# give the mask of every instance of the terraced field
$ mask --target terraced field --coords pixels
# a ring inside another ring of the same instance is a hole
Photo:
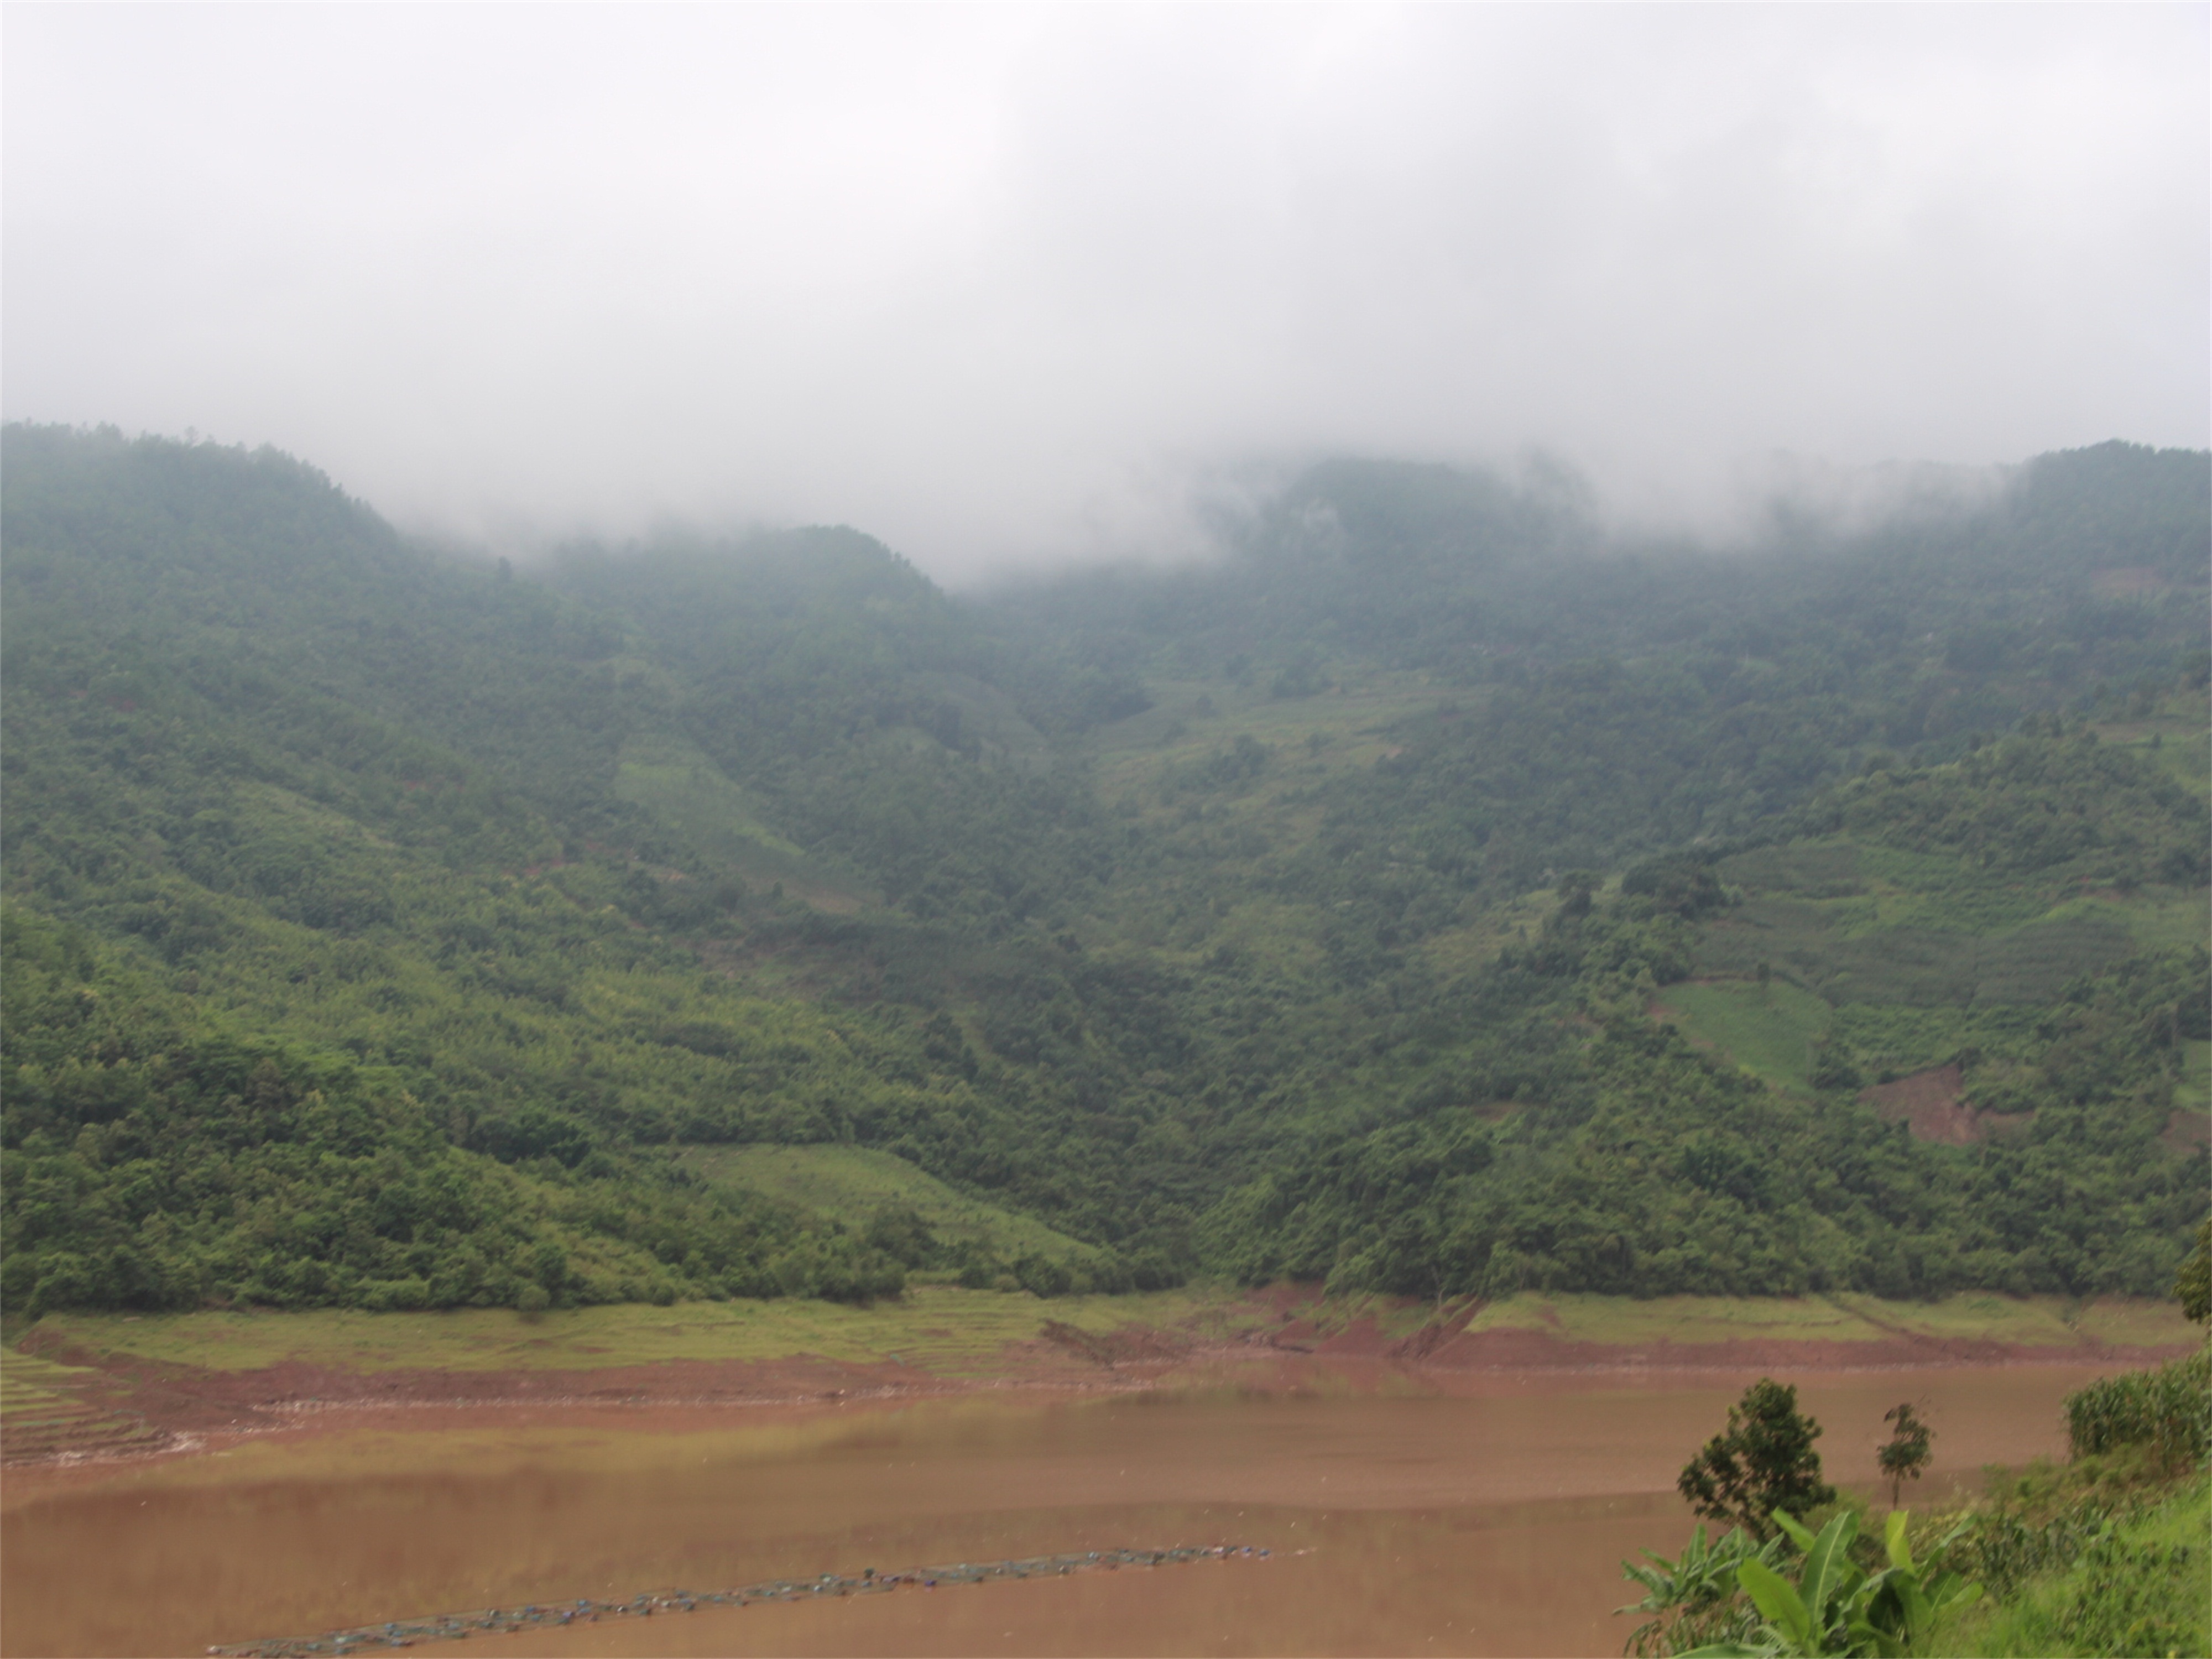
[[[2139,952],[2201,945],[2212,922],[2206,890],[2144,885],[2120,891],[2075,865],[2050,866],[2027,876],[1948,853],[1907,850],[1838,835],[1763,847],[1720,860],[1715,871],[1736,902],[1699,930],[1692,982],[1664,988],[1652,1012],[1779,1088],[1809,1091],[1820,1043],[1873,1085],[1959,1061],[1966,1066],[1968,1092],[2007,1081],[2007,1070],[2029,1061],[2037,1020],[2081,976],[2107,970]],[[2138,750],[2202,790],[2206,736],[2201,696],[2177,694],[2151,718],[2100,728],[2101,740]],[[2201,1145],[2197,1127],[2212,1099],[2198,1043],[2185,1044],[2172,1147]]]
[[[0,1350],[0,1459],[10,1463],[100,1458],[137,1454],[164,1449],[171,1438],[133,1414],[112,1409],[83,1396],[79,1388],[99,1382],[101,1373],[85,1368],[64,1366],[35,1356]]]
[[[2112,966],[2140,949],[2136,910],[2157,932],[2168,932],[2167,914],[2186,903],[2186,895],[2160,893],[2141,906],[2114,902],[2078,901],[2043,910],[2033,921],[1979,933],[1958,926],[1884,925],[1873,896],[1816,900],[1771,890],[1750,898],[1701,938],[1696,964],[1700,977],[1748,979],[1762,962],[1832,1002],[1892,1003],[1911,1006],[2031,1006],[2053,1001],[2075,976]],[[2008,895],[1984,908],[2002,915],[2011,905]],[[1723,879],[1738,880],[1733,860],[1725,860]]]

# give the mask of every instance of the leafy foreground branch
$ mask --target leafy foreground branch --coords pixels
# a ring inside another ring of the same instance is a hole
[[[1625,1650],[1642,1659],[1748,1636],[1754,1624],[1739,1591],[1738,1569],[1753,1560],[1771,1569],[1781,1564],[1786,1540],[1781,1536],[1758,1539],[1735,1527],[1709,1544],[1705,1527],[1699,1525],[1680,1556],[1672,1559],[1650,1551],[1642,1552],[1650,1565],[1622,1562],[1625,1576],[1646,1588],[1644,1598],[1617,1612],[1641,1612],[1651,1615],[1631,1634]]]
[[[1915,1562],[1907,1541],[1907,1511],[1892,1510],[1884,1527],[1887,1567],[1871,1574],[1849,1559],[1859,1518],[1850,1510],[1832,1517],[1817,1535],[1782,1510],[1772,1517],[1802,1553],[1802,1566],[1795,1586],[1764,1559],[1747,1559],[1737,1567],[1737,1580],[1763,1620],[1752,1640],[1711,1643],[1690,1650],[1684,1659],[1769,1659],[1772,1656],[1879,1655],[1885,1658],[1911,1653],[1931,1634],[1943,1613],[1969,1605],[1982,1595],[1982,1586],[1968,1583],[1956,1572]]]

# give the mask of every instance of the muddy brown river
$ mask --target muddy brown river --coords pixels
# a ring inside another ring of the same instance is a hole
[[[1684,1461],[1721,1423],[1750,1374],[1423,1376],[1317,1363],[1297,1370],[1246,1367],[1155,1393],[1076,1397],[1014,1390],[901,1407],[669,1410],[412,1411],[331,1414],[308,1431],[138,1467],[11,1471],[0,1498],[0,1650],[9,1656],[168,1654],[422,1614],[928,1565],[1121,1547],[1252,1543],[1273,1553],[1256,1558],[607,1621],[456,1644],[469,1654],[1617,1654],[1632,1622],[1610,1612],[1630,1595],[1617,1564],[1642,1546],[1674,1553],[1691,1523],[1671,1485]],[[1909,1398],[1936,1428],[1936,1468],[1919,1500],[2063,1445],[2059,1400],[2097,1373],[2081,1366],[2024,1365],[1795,1376],[1833,1480],[1871,1492],[1883,1411]]]

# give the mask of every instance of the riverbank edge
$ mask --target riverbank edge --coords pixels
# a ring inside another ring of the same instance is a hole
[[[2070,1341],[2018,1341],[1905,1328],[1875,1308],[1828,1306],[1866,1334],[1843,1338],[1790,1336],[1821,1304],[1731,1300],[1690,1310],[1677,1328],[1710,1333],[1721,1313],[1746,1334],[1687,1340],[1647,1327],[1666,1310],[1633,1309],[1647,1328],[1613,1341],[1574,1334],[1598,1323],[1588,1308],[1524,1297],[1507,1304],[1331,1304],[1310,1287],[1281,1285],[1188,1304],[1172,1324],[1055,1319],[1053,1303],[1035,1304],[1036,1331],[951,1372],[890,1356],[854,1359],[804,1352],[763,1358],[679,1358],[583,1366],[459,1364],[358,1366],[295,1358],[247,1366],[198,1365],[82,1340],[122,1330],[42,1322],[16,1345],[77,1424],[131,1425],[138,1431],[57,1443],[30,1431],[40,1418],[15,1410],[0,1420],[0,1461],[14,1470],[184,1456],[249,1437],[336,1428],[360,1414],[404,1413],[411,1427],[514,1413],[567,1417],[618,1408],[660,1417],[738,1407],[817,1407],[910,1401],[1012,1389],[1084,1393],[1142,1391],[1229,1376],[1243,1386],[1296,1389],[1325,1373],[1395,1372],[1444,1387],[1490,1376],[1635,1376],[1772,1370],[1825,1373],[2058,1363],[2135,1369],[2190,1352],[2191,1341],[2112,1343],[2080,1330]],[[269,1314],[254,1319],[310,1322],[318,1316]]]

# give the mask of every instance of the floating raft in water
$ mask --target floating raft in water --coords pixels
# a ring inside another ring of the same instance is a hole
[[[915,1588],[1068,1574],[1085,1570],[1159,1565],[1234,1557],[1267,1557],[1269,1550],[1247,1545],[1100,1551],[918,1569],[882,1576],[869,1568],[855,1577],[826,1573],[811,1580],[771,1580],[733,1589],[701,1593],[677,1590],[617,1601],[582,1599],[358,1626],[311,1638],[279,1638],[211,1647],[206,1652],[227,1659],[300,1659],[460,1639],[480,1634],[506,1634],[613,1618],[689,1613],[702,1607],[742,1607],[750,1603],[886,1592],[902,1587]]]

